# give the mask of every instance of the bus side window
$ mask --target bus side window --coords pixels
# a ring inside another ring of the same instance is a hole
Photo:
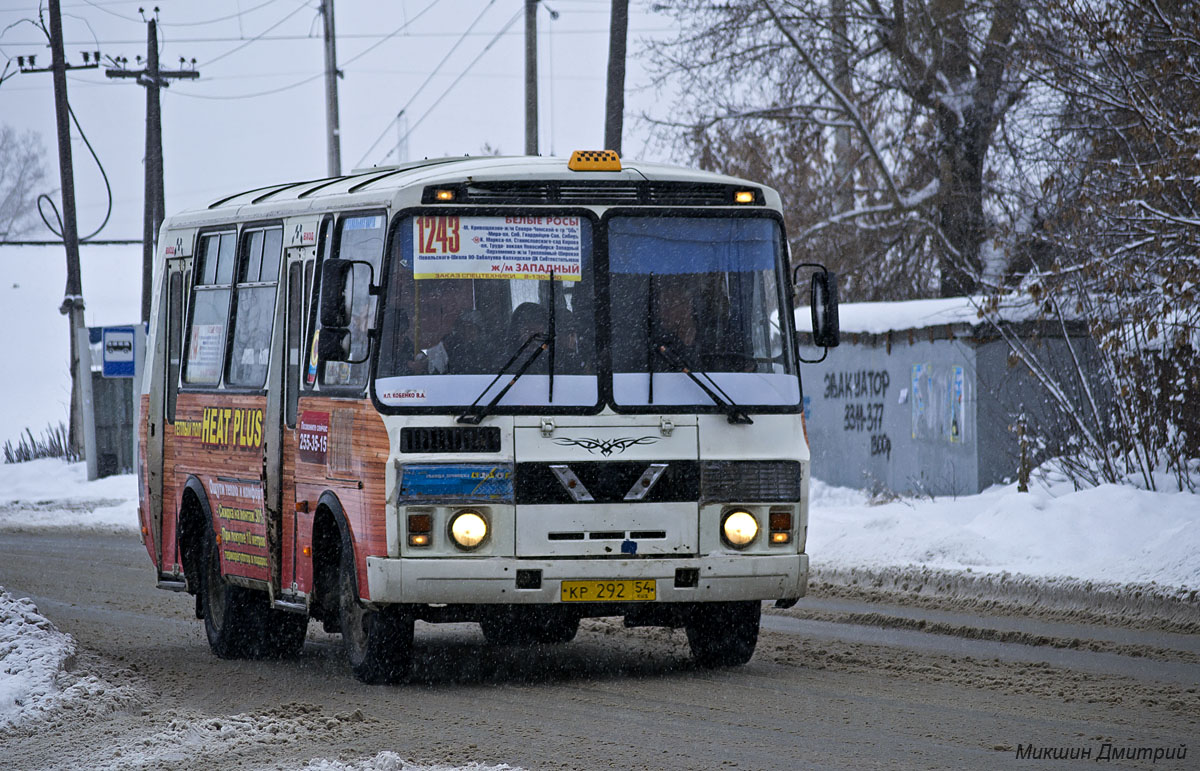
[[[174,424],[182,349],[183,293],[183,274],[177,271],[171,274],[169,283],[167,317],[168,328],[167,332],[168,364],[166,371],[167,409],[167,422]]]
[[[354,362],[325,362],[321,380],[322,386],[349,387],[362,388],[366,383],[369,364],[365,361],[371,349],[368,332],[374,321],[376,301],[370,294],[366,270],[356,271],[351,287],[352,295],[349,324],[352,346],[350,357]],[[369,262],[375,282],[380,280],[386,221],[382,213],[347,215],[341,218],[336,229],[336,257],[345,260]]]
[[[278,228],[251,231],[243,234],[243,248],[234,300],[235,307],[231,348],[226,382],[231,385],[260,388],[264,384],[269,362],[270,342],[275,311],[276,289],[282,242],[282,230]]]
[[[310,300],[308,319],[304,335],[309,353],[304,369],[304,388],[311,389],[317,384],[319,364],[317,357],[317,335],[319,331],[317,322],[319,299],[319,270],[323,261],[330,258],[332,249],[332,217],[327,216],[321,224],[317,260],[307,262],[305,277],[305,297]]]
[[[303,295],[302,264],[294,261],[289,267],[287,283],[288,303],[285,321],[287,333],[287,364],[285,372],[285,390],[286,396],[285,421],[288,427],[295,427],[298,407],[298,394],[300,385],[302,334]]]
[[[184,382],[190,385],[218,385],[224,358],[235,252],[236,232],[208,234],[202,237],[199,252],[199,265],[196,269],[197,284],[194,289],[194,298],[189,316],[187,355],[184,365]]]

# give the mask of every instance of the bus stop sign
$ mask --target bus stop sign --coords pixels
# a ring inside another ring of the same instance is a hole
[[[132,326],[124,327],[104,327],[102,333],[102,340],[103,358],[102,375],[107,378],[134,377],[135,373],[135,331]]]

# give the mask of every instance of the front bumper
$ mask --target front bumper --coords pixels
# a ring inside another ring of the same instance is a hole
[[[699,602],[795,599],[807,594],[808,554],[784,555],[727,555],[687,558],[593,559],[550,560],[504,558],[418,559],[367,557],[367,587],[372,604],[560,604],[560,583],[565,580],[657,579],[657,602]],[[516,589],[516,570],[542,570],[540,589]],[[699,570],[698,586],[678,589],[674,584],[678,568],[691,568]]]

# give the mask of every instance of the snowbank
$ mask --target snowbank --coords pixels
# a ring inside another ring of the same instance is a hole
[[[844,333],[877,334],[951,324],[968,324],[974,326],[985,322],[978,311],[986,299],[982,297],[957,297],[935,299],[889,302],[841,303],[838,309],[840,330]],[[1039,307],[1027,297],[1013,296],[1005,299],[995,315],[999,318],[1011,322],[1026,321],[1036,317]],[[797,330],[811,329],[811,311],[807,305],[796,309]]]
[[[866,494],[813,481],[807,549],[815,566],[835,569],[909,567],[980,573],[1011,573],[1042,578],[1069,578],[1110,583],[1153,584],[1200,589],[1200,495],[1175,492],[1151,492],[1130,486],[1106,485],[1076,492],[1069,483],[1031,484],[1029,493],[1017,493],[1016,485],[996,486],[978,495],[953,498],[907,499],[871,506]]]
[[[121,532],[138,530],[136,475],[121,475],[88,482],[85,463],[69,464],[57,459],[42,459],[18,464],[0,464],[0,529],[79,528]]]
[[[27,599],[17,599],[0,587],[0,730],[16,725],[31,715],[45,711],[59,694],[58,677],[73,656],[75,649],[73,640],[67,635],[58,631],[50,621],[39,614],[33,602]]]
[[[41,614],[30,599],[18,599],[0,586],[0,736],[11,730],[21,730],[41,718],[48,718],[66,713],[76,719],[100,716],[141,699],[137,689],[128,685],[115,686],[93,673],[76,670],[76,644],[73,638],[59,630]]]

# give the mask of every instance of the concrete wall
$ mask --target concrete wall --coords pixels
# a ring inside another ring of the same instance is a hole
[[[900,340],[890,346],[856,345],[844,341],[823,363],[802,366],[807,427],[812,450],[814,478],[842,486],[884,489],[901,493],[947,495],[974,493],[980,489],[977,416],[976,356],[974,346],[963,340]],[[820,354],[806,348],[807,359]]]
[[[977,350],[979,399],[978,432],[989,440],[980,447],[980,480],[984,486],[1018,478],[1020,448],[1014,426],[1023,412],[1029,431],[1038,433],[1050,443],[1043,448],[1029,447],[1029,463],[1036,467],[1043,459],[1065,452],[1065,439],[1078,433],[1078,428],[1066,419],[1052,403],[1048,392],[1023,364],[1009,364],[1009,346],[1002,340],[992,340],[979,345]],[[1034,354],[1076,408],[1090,417],[1091,407],[1074,362],[1077,356],[1088,378],[1091,392],[1101,413],[1105,416],[1114,407],[1110,390],[1103,385],[1097,353],[1089,337],[1072,337],[1070,347],[1063,337],[1045,337],[1027,342]]]
[[[931,342],[927,330],[893,333],[890,347],[883,335],[843,335],[843,342],[821,363],[802,366],[806,416],[815,478],[837,485],[910,494],[953,495],[975,493],[992,485],[1017,479],[1020,465],[1020,445],[1015,427],[1022,413],[1031,434],[1038,433],[1049,442],[1045,447],[1028,446],[1028,461],[1032,467],[1062,451],[1062,439],[1079,432],[1054,406],[1041,382],[1023,365],[1010,365],[1009,347],[1002,339],[976,340],[969,329],[960,327],[955,338],[949,338],[943,326]],[[1026,342],[1079,410],[1091,411],[1073,360],[1077,356],[1088,375],[1100,411],[1112,410],[1112,397],[1101,384],[1095,350],[1087,337],[1072,338],[1073,354],[1063,337],[1027,337]],[[805,347],[805,358],[817,358],[821,351]]]

